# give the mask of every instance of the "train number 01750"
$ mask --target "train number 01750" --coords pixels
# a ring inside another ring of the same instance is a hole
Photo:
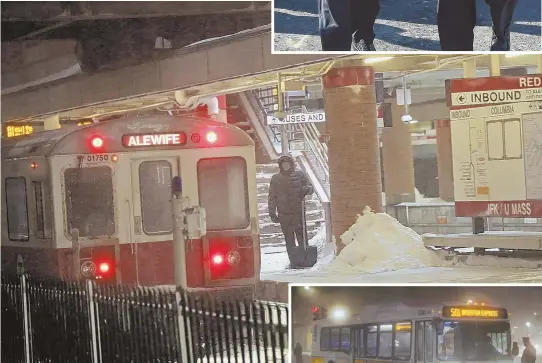
[[[109,159],[109,155],[105,155],[101,154],[103,155],[87,155],[86,160],[88,162],[93,162],[108,161]]]

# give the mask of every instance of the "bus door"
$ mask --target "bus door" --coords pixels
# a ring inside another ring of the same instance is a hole
[[[434,360],[434,347],[436,344],[434,337],[435,333],[434,332],[433,321],[417,321],[415,325],[415,338],[414,342],[415,346],[415,363],[432,363]]]
[[[131,158],[132,204],[129,208],[130,230],[130,239],[128,255],[131,255],[131,266],[124,267],[137,284],[162,284],[169,283],[173,274],[173,265],[171,259],[173,252],[171,241],[173,232],[172,199],[171,181],[173,177],[179,175],[179,157],[149,157],[145,158]]]

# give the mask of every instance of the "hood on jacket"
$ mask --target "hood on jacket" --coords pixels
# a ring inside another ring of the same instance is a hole
[[[291,173],[295,168],[295,162],[292,156],[288,155],[282,155],[278,160],[278,165],[281,173]],[[283,165],[285,163],[289,163],[290,165],[290,169],[286,170],[284,170]]]

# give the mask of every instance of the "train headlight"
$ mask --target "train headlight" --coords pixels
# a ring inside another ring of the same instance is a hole
[[[241,258],[240,254],[236,251],[229,251],[227,255],[227,261],[229,265],[236,265],[240,263]]]
[[[84,277],[89,278],[95,275],[96,271],[96,264],[92,261],[86,261],[82,263],[80,268],[81,272],[81,273]]]

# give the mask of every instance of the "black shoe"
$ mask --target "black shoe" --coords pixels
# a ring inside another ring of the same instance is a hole
[[[355,41],[357,40],[353,39],[352,44],[352,50],[355,51],[369,52],[370,51],[376,51],[376,50],[373,43],[366,42],[365,40]]]
[[[510,36],[509,31],[508,33],[503,36],[505,37],[499,37],[494,34],[492,40],[492,44],[490,48],[490,51],[510,51]]]

